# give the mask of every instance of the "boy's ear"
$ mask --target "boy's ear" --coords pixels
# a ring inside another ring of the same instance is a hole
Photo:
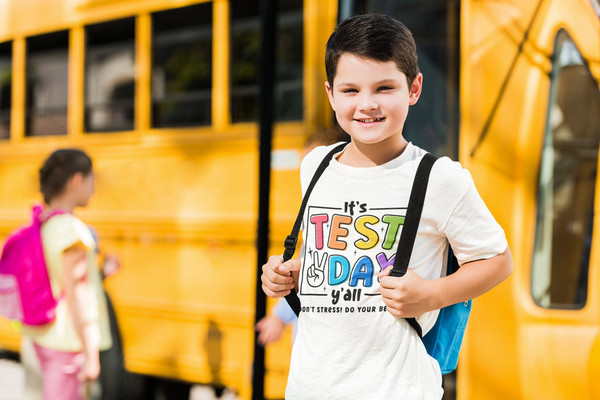
[[[420,96],[422,89],[423,76],[422,73],[418,73],[418,74],[413,81],[410,87],[409,92],[409,105],[413,105],[416,104]]]
[[[335,104],[333,96],[333,92],[331,87],[328,81],[325,81],[324,85],[328,96],[329,101],[334,112],[336,111],[335,108]]]

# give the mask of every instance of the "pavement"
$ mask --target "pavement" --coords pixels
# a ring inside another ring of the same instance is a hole
[[[42,397],[38,396],[38,391],[31,388],[27,391],[25,383],[25,374],[24,369],[20,364],[15,361],[4,359],[0,359],[0,400],[38,400]]]
[[[26,374],[24,365],[16,361],[8,359],[0,359],[0,400],[41,400],[41,381],[32,374]],[[214,390],[210,387],[199,385],[195,385],[192,389],[189,400],[240,400],[233,392],[226,389],[222,396],[218,398],[214,395]]]

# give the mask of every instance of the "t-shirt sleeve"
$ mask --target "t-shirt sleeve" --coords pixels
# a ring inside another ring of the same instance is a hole
[[[55,216],[46,223],[47,234],[43,236],[50,240],[53,252],[60,253],[75,245],[80,244],[88,251],[94,248],[93,238],[89,229],[86,225],[82,223],[75,217],[69,214]]]
[[[437,187],[436,196],[441,205],[442,215],[439,228],[446,236],[460,264],[481,259],[488,259],[504,252],[508,246],[504,231],[494,218],[477,191],[471,176],[469,172],[461,167],[459,163],[453,162],[446,158],[442,158],[436,165],[432,175],[433,187]]]
[[[62,214],[53,217],[42,225],[42,238],[44,250],[44,254],[54,295],[58,296],[62,290],[61,286],[63,271],[63,267],[62,256],[64,251],[77,244],[82,245],[85,249],[89,256],[95,248],[95,242],[88,227],[74,216],[70,214]]]

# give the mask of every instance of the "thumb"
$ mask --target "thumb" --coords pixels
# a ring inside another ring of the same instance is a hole
[[[289,274],[289,272],[296,272],[300,271],[301,264],[300,259],[295,258],[297,259],[292,259],[287,261],[283,263],[279,266],[279,271],[286,274]]]
[[[378,275],[380,278],[385,276],[389,276],[392,269],[392,267],[391,265],[387,267],[380,272],[379,273]]]

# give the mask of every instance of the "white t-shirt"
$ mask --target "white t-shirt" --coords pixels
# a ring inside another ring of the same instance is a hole
[[[440,369],[436,361],[428,355],[423,344],[412,327],[402,318],[397,318],[387,312],[379,291],[378,273],[393,262],[416,169],[425,151],[410,143],[399,157],[381,166],[358,168],[342,164],[334,158],[319,180],[310,197],[304,219],[302,265],[299,281],[299,295],[302,306],[286,390],[286,399],[440,399],[443,394]],[[451,243],[459,263],[490,258],[503,252],[507,246],[505,235],[477,193],[470,175],[460,164],[441,157],[432,169],[420,224],[409,267],[424,279],[434,279],[442,276],[448,249],[447,240]],[[301,181],[304,192],[320,162],[335,145],[317,148],[305,157],[301,166]],[[438,314],[434,311],[417,318],[425,334],[433,325]]]

